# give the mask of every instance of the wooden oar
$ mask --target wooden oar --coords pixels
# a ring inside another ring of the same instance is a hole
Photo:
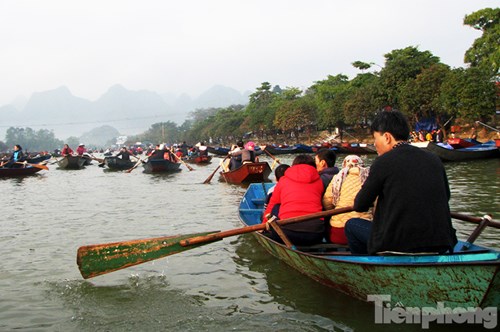
[[[484,218],[476,217],[471,216],[462,214],[455,212],[450,212],[451,217],[457,219],[477,224],[479,224],[483,222]],[[491,220],[490,222],[489,220],[488,226],[500,229],[500,222],[495,220]]]
[[[100,158],[95,157],[94,155],[90,155],[91,159],[95,160],[102,164],[103,164],[105,160]]]
[[[451,216],[454,218],[478,224],[478,225],[470,235],[464,243],[460,250],[463,251],[469,250],[475,241],[486,227],[489,226],[500,228],[500,223],[492,220],[492,215],[486,215],[481,218],[473,217],[452,212],[451,211]]]
[[[274,168],[275,163],[281,164],[280,161],[269,152],[267,151],[265,147],[264,147],[263,151],[269,156],[273,159],[273,163],[271,167],[272,171]]]
[[[261,223],[261,224],[239,228],[222,232],[214,233],[204,236],[200,236],[180,241],[181,246],[187,246],[210,242],[216,241],[227,237],[266,229],[266,225]],[[349,212],[353,211],[353,206],[348,206],[350,207],[345,207],[331,210],[323,211],[311,214],[280,220],[275,222],[280,226],[320,218],[326,217]]]
[[[129,169],[125,171],[125,173],[129,173],[131,172],[141,164],[141,162],[146,162],[144,161],[150,157],[150,156],[145,157],[147,158],[141,159],[139,158],[137,162],[134,166]]]
[[[186,166],[189,170],[189,171],[193,171],[194,169],[186,163],[174,153],[168,148],[165,148],[171,153],[169,154],[173,154],[178,161],[179,161]]]
[[[227,155],[222,161],[210,175],[203,183],[203,184],[207,184],[210,183],[211,180],[217,171],[221,166],[224,162],[230,155]]]
[[[80,247],[77,252],[77,264],[82,275],[85,279],[108,273],[128,267],[171,255],[200,246],[205,243],[210,243],[226,237],[252,232],[265,229],[265,224],[245,227],[222,232],[209,232],[193,234],[152,238],[84,246]],[[294,223],[327,216],[335,215],[352,211],[351,207],[320,212],[304,216],[280,220],[279,225]]]
[[[34,164],[22,162],[14,162],[17,164],[29,165],[33,167],[45,170],[49,170],[49,169],[46,165],[38,164]]]

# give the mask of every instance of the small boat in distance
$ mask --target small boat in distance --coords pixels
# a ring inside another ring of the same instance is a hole
[[[188,157],[183,161],[190,163],[197,164],[207,164],[211,163],[212,156],[208,156],[202,155],[204,156]]]
[[[34,174],[42,170],[42,168],[29,165],[25,166],[27,167],[15,167],[11,168],[5,167],[0,167],[0,178],[14,177],[18,177],[30,175]]]
[[[144,172],[149,173],[160,173],[175,172],[180,171],[180,163],[176,163],[168,160],[162,159],[149,159],[143,164],[144,170],[145,168]]]
[[[494,144],[492,140],[491,143],[487,142],[482,144],[476,145],[470,147],[458,149],[448,148],[442,145],[431,142],[419,142],[411,143],[411,145],[423,148],[437,155],[443,162],[460,161],[483,159],[496,158],[500,158],[500,153],[498,148]]]
[[[226,171],[228,172],[223,171],[220,173],[222,181],[233,184],[238,184],[256,182],[264,182],[269,181],[269,176],[271,173],[271,168],[267,162],[256,162],[254,163],[245,163],[237,169]]]
[[[84,157],[80,156],[66,155],[68,156],[65,156],[61,159],[57,160],[58,166],[63,169],[80,169],[84,167],[86,160]]]
[[[110,157],[105,157],[104,160],[104,165],[105,165],[111,170],[126,170],[132,168],[136,163],[129,160],[124,160],[118,157],[112,156]]]

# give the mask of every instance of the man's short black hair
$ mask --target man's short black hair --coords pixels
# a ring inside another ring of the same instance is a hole
[[[409,125],[407,120],[405,116],[400,111],[394,110],[389,111],[383,111],[378,113],[374,119],[371,125],[371,133],[377,132],[382,133],[389,132],[397,140],[403,140],[405,141],[409,139],[410,131]]]
[[[335,166],[336,159],[336,155],[334,151],[329,149],[323,148],[324,149],[320,149],[316,154],[316,155],[320,161],[323,160],[324,160],[329,168]]]

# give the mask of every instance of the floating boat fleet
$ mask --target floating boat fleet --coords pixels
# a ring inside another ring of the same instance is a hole
[[[230,149],[223,147],[214,147],[208,146],[207,149],[212,155],[181,159],[176,162],[165,160],[140,160],[136,162],[107,155],[103,160],[90,155],[76,156],[66,156],[59,158],[54,158],[60,169],[81,169],[91,164],[92,160],[98,160],[101,167],[106,167],[110,170],[129,171],[137,167],[139,163],[143,165],[145,172],[151,173],[175,172],[180,170],[181,163],[186,164],[206,165],[210,164],[213,156],[227,156]],[[435,154],[444,162],[453,162],[494,158],[500,158],[500,139],[493,140],[483,143],[471,139],[451,138],[446,143],[422,142],[415,142],[411,144]],[[355,154],[359,155],[370,154],[376,154],[376,150],[373,144],[344,142],[336,145],[325,143],[321,145],[312,145],[298,144],[291,146],[264,145],[256,147],[255,151],[256,155],[264,154],[274,155],[314,153],[323,148],[328,148],[339,154]],[[266,182],[271,172],[269,165],[265,163],[249,163],[235,170],[220,173],[220,180],[232,184],[259,182]],[[44,169],[30,166],[47,163],[51,155],[28,159],[26,165],[10,169],[0,166],[0,177],[14,177],[34,174]]]

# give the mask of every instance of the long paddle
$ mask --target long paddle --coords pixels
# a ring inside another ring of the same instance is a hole
[[[80,247],[77,252],[77,264],[82,275],[85,279],[108,273],[142,263],[171,255],[200,246],[205,243],[213,242],[227,237],[252,232],[265,229],[265,224],[259,224],[257,225],[239,228],[223,232],[209,232],[193,234],[170,236],[126,241],[103,244],[89,245]],[[351,207],[335,209],[293,218],[284,219],[276,223],[280,225],[294,223],[327,216],[335,215],[352,211]]]
[[[470,222],[472,223],[479,224],[484,221],[482,220],[485,218],[475,217],[471,216],[462,214],[455,212],[451,212],[450,214],[452,218],[458,219],[464,221]],[[495,220],[491,220],[490,222],[489,220],[488,226],[500,229],[500,222]]]
[[[203,184],[207,184],[210,183],[211,180],[217,171],[228,157],[230,156],[228,154],[222,161],[210,175],[203,183]]]
[[[194,169],[186,163],[174,153],[168,148],[165,148],[171,153],[169,154],[173,154],[178,161],[179,161],[189,169],[189,171],[193,171]]]
[[[139,158],[138,159],[137,163],[129,169],[125,171],[125,173],[129,173],[133,171],[136,168],[143,162],[151,156],[147,156],[147,157],[143,159]]]
[[[90,155],[91,159],[95,160],[102,164],[105,162],[105,159],[98,158],[93,155]]]
[[[33,167],[45,170],[49,170],[49,169],[46,165],[40,164],[34,164],[22,162],[14,162],[17,164],[29,165]]]
[[[280,159],[278,159],[274,156],[264,147],[263,151],[269,156],[273,159],[273,163],[271,167],[271,169],[275,169],[274,168],[275,163],[281,164],[279,160]]]

